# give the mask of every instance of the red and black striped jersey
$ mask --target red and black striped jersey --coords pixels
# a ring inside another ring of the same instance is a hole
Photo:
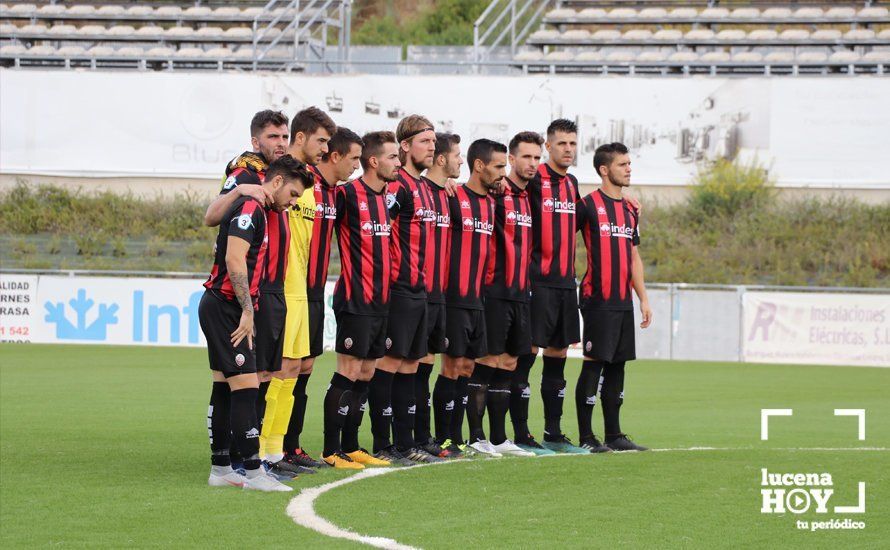
[[[426,283],[427,299],[429,303],[445,303],[445,294],[448,276],[450,253],[450,234],[451,220],[449,208],[449,198],[444,188],[425,177],[422,182],[428,187],[431,203],[428,211],[431,216],[435,214],[435,221],[430,224],[427,237],[424,271]]]
[[[491,195],[495,203],[494,234],[491,241],[485,285],[485,296],[514,301],[529,301],[529,269],[531,249],[532,218],[527,190],[517,186],[507,178],[508,190],[503,195]]]
[[[208,279],[204,284],[205,288],[216,291],[228,300],[235,301],[236,297],[229,275],[226,263],[227,242],[230,236],[241,238],[250,244],[246,258],[249,290],[255,309],[258,305],[257,299],[260,292],[260,283],[263,276],[263,268],[265,264],[268,241],[265,210],[260,203],[250,197],[239,197],[220,224],[216,244],[214,265]]]
[[[332,243],[332,235],[337,216],[337,210],[335,202],[335,195],[336,185],[328,183],[314,165],[309,167],[315,176],[314,191],[316,207],[309,253],[309,263],[307,273],[307,296],[310,301],[323,301],[325,286],[327,280]]]
[[[275,212],[271,210],[267,210],[268,249],[266,258],[265,275],[261,283],[261,292],[281,295],[284,291],[284,282],[287,266],[290,231],[287,212]],[[220,192],[221,195],[226,194],[239,185],[251,184],[260,185],[264,182],[266,163],[264,158],[260,153],[245,152],[227,165],[226,171],[227,177]]]
[[[396,181],[389,183],[386,201],[392,223],[392,237],[390,241],[390,247],[392,266],[391,276],[393,293],[414,297],[426,297],[426,286],[424,270],[428,228],[434,220],[430,202],[429,188],[402,168]]]
[[[576,178],[570,174],[563,176],[555,172],[545,163],[538,167],[537,175],[528,183],[529,198],[534,221],[532,235],[532,261],[530,279],[533,283],[545,286],[575,289],[576,284],[574,263],[575,257],[576,205],[580,197]]]
[[[450,241],[451,241],[449,274],[446,291],[446,303],[450,306],[472,309],[483,309],[482,288],[484,273],[486,269],[491,237],[494,230],[494,201],[488,196],[475,193],[465,185],[457,188],[454,196],[449,198],[449,208],[451,220]]]
[[[632,249],[640,243],[637,213],[626,200],[615,200],[598,190],[583,198],[579,205],[578,222],[587,250],[587,270],[582,280],[579,292],[580,309],[632,310]]]
[[[336,227],[341,261],[341,273],[335,287],[333,306],[334,310],[366,315],[386,315],[388,311],[391,275],[390,241],[391,227],[385,190],[377,193],[360,178],[336,187],[335,202],[337,213]]]

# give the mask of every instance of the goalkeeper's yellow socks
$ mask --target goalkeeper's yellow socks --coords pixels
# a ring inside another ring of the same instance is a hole
[[[271,429],[267,434],[266,449],[270,462],[276,462],[284,457],[283,441],[288,428],[294,403],[293,391],[296,383],[296,378],[279,380],[280,388],[277,398],[275,415],[271,425]]]
[[[261,458],[265,458],[269,454],[269,450],[276,447],[270,447],[269,443],[278,408],[277,404],[282,386],[282,380],[277,378],[272,378],[268,387],[265,398],[266,405],[262,423],[261,433],[259,442],[260,448],[259,453]]]

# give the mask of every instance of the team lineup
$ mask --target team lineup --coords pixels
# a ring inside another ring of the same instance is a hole
[[[626,362],[635,359],[633,292],[639,299],[642,329],[652,320],[639,250],[640,203],[622,196],[631,176],[629,149],[617,142],[599,146],[593,160],[602,185],[582,198],[576,178],[569,173],[577,152],[577,125],[568,119],[555,119],[544,133],[520,132],[507,144],[480,138],[467,147],[468,182],[456,185],[464,159],[459,135],[438,132],[426,117],[411,114],[400,121],[395,132],[377,131],[361,136],[337,124],[324,112],[312,106],[297,113],[291,122],[281,111],[257,112],[250,124],[251,149],[229,162],[220,194],[207,209],[204,223],[219,227],[214,262],[199,309],[213,380],[207,419],[211,453],[209,484],[269,491],[292,491],[283,482],[321,467],[360,469],[370,466],[404,466],[464,458],[647,450],[623,433],[620,424]],[[306,389],[315,358],[323,354],[324,293],[335,232],[342,267],[334,291],[336,369],[323,401],[324,447],[315,459],[299,443],[307,404]],[[575,393],[579,440],[576,446],[562,431],[567,350],[580,341],[584,357]],[[540,391],[544,413],[544,431],[539,442],[529,430],[530,372],[540,351],[543,365]],[[575,242],[580,231],[586,251],[586,271],[578,285],[575,271]],[[363,447],[358,436],[365,412],[369,411],[372,442]],[[603,415],[603,439],[594,434],[592,416],[598,401]],[[436,354],[441,368],[430,389]],[[515,437],[507,437],[508,412]],[[361,166],[362,177],[350,179]]]

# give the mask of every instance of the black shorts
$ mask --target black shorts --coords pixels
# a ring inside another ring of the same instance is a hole
[[[613,363],[628,361],[636,359],[635,348],[635,337],[634,314],[632,310],[619,311],[611,310],[583,310],[582,314],[584,321],[584,333],[583,342],[584,356],[593,359]]]
[[[485,313],[488,351],[489,355],[500,355],[506,353],[515,357],[531,353],[531,329],[529,317],[529,304],[525,302],[486,298],[485,303]]]
[[[287,310],[283,294],[261,293],[258,303],[259,309],[255,315],[256,336],[255,341],[256,361],[257,371],[277,372],[281,370],[284,344],[284,327]]]
[[[459,357],[475,359],[488,355],[485,315],[484,310],[455,307],[446,307],[446,354],[452,357]]]
[[[428,339],[427,341],[428,353],[434,354],[439,353],[444,353],[447,348],[446,319],[446,307],[444,303],[428,303],[427,308],[427,319]]]
[[[386,338],[387,317],[376,315],[359,315],[346,312],[336,312],[337,329],[335,351],[344,354],[364,359],[376,359],[382,357],[386,350],[385,342]]]
[[[533,285],[530,305],[531,313],[531,332],[533,345],[543,348],[548,347],[560,349],[566,348],[570,345],[580,341],[580,332],[577,294],[575,289],[568,289],[538,285]]]
[[[241,308],[239,304],[218,297],[208,290],[202,296],[199,306],[199,322],[206,339],[211,370],[222,372],[226,378],[238,375],[256,372],[256,353],[250,349],[248,339],[244,338],[236,348],[231,345],[231,333],[235,331],[240,322]]]
[[[427,356],[427,301],[423,298],[414,298],[393,294],[389,306],[389,317],[386,332],[386,356],[410,360],[416,360]]]
[[[324,320],[325,313],[324,302],[310,300],[308,303],[308,308],[310,348],[310,355],[307,357],[317,357],[323,354],[324,348]]]

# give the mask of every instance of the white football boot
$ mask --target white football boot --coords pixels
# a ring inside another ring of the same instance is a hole
[[[498,452],[492,444],[487,440],[480,440],[468,445],[473,449],[480,454],[487,457],[495,458],[499,458],[503,456],[502,454]]]
[[[531,457],[536,456],[535,453],[523,449],[514,444],[511,440],[507,439],[503,443],[496,445],[492,445],[492,447],[496,452],[506,456]]]

